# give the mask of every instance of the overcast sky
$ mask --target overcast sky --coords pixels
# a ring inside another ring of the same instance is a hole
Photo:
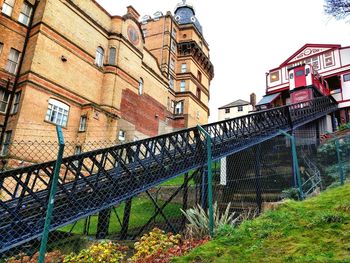
[[[209,45],[211,60],[214,66],[215,76],[211,84],[211,96],[209,105],[211,112],[210,121],[217,120],[217,108],[238,99],[249,100],[249,93],[256,92],[258,102],[265,93],[265,72],[278,66],[291,55],[306,43],[350,45],[350,23],[343,21],[336,21],[326,16],[323,11],[324,0],[240,0],[229,1],[219,0],[193,0],[188,2],[194,5],[197,17],[203,28],[203,34]],[[165,14],[167,10],[173,12],[178,0],[97,0],[111,15],[125,15],[127,5],[131,5],[142,15],[152,15],[157,11],[161,11]]]

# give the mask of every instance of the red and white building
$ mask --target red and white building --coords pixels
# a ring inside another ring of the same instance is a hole
[[[296,79],[295,69],[299,65],[312,65],[313,71],[321,77],[322,81],[325,80],[329,88],[329,92],[339,104],[339,110],[336,114],[339,123],[350,122],[350,47],[341,47],[341,45],[329,44],[305,44],[278,67],[270,70],[266,75],[266,95],[257,103],[257,108],[264,109],[288,104],[293,102],[292,97],[293,91]],[[305,76],[308,76],[307,70]]]

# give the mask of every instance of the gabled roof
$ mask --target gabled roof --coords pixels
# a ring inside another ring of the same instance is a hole
[[[250,103],[250,102],[239,99],[240,100],[237,100],[228,104],[218,108],[218,109],[222,109],[236,107],[240,106],[249,105]]]
[[[315,54],[323,52],[327,50],[341,48],[341,45],[335,44],[306,44],[303,46],[292,55],[285,61],[280,65],[280,67],[284,67],[286,65],[290,63],[294,60],[297,61],[303,59],[302,53],[303,55],[304,53],[306,57],[307,57],[311,55],[311,53],[307,54],[311,48],[317,50],[315,49],[319,49],[320,50],[313,54]]]

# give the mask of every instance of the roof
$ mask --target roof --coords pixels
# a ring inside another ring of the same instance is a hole
[[[228,104],[218,108],[218,109],[222,109],[236,107],[240,106],[249,105],[250,103],[250,102],[239,99],[240,100],[237,100]]]
[[[178,4],[175,9],[175,19],[179,25],[186,24],[193,24],[201,34],[203,34],[202,27],[195,15],[195,11],[192,5],[186,3],[186,1],[183,1],[183,3]]]
[[[257,104],[257,106],[260,105],[268,104],[271,103],[281,95],[281,93],[279,92],[277,93],[276,93],[269,95],[265,95]]]
[[[301,52],[305,49],[310,48],[321,48],[330,49],[341,48],[341,45],[335,44],[308,44],[310,43],[306,44],[299,49],[279,66],[282,67],[286,65]]]

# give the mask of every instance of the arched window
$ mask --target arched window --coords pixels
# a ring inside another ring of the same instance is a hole
[[[61,126],[66,127],[67,125],[69,110],[69,106],[60,101],[59,101],[55,99],[49,99],[48,104],[48,109],[47,111],[45,120],[56,124]]]
[[[139,95],[143,94],[143,79],[141,78],[140,77],[138,91]]]
[[[96,50],[96,54],[95,63],[98,67],[102,67],[103,66],[104,54],[104,50],[103,48],[99,46]]]

